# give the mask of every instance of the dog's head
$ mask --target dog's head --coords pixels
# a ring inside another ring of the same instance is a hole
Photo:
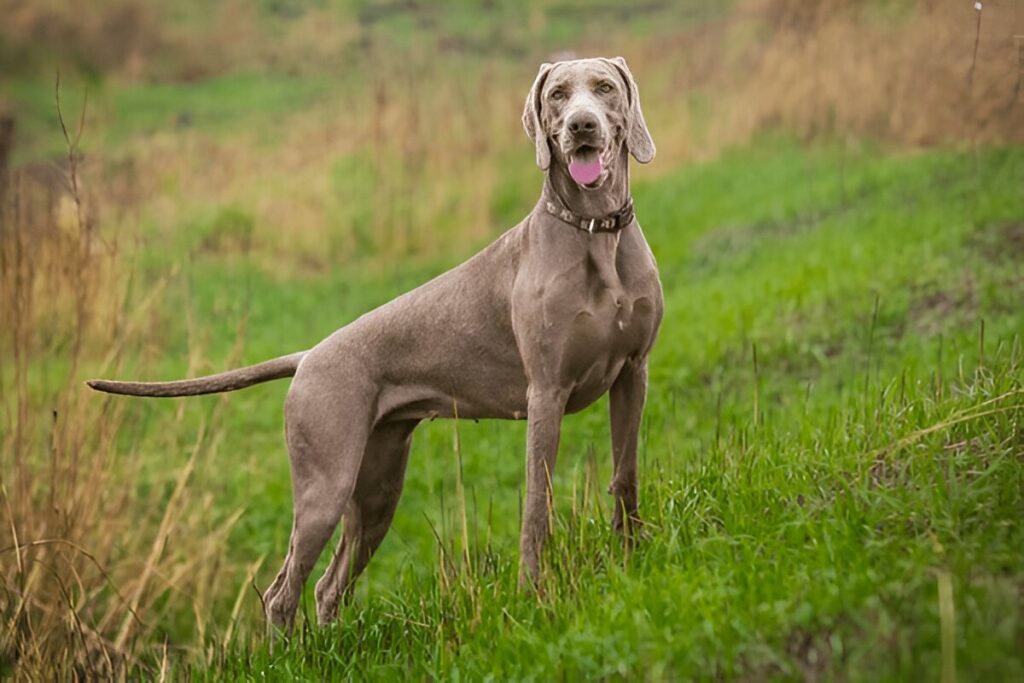
[[[542,64],[525,103],[523,122],[527,133],[535,143],[537,164],[543,170],[548,170],[552,162],[565,165],[574,181],[584,189],[596,189],[605,182],[623,144],[639,163],[647,163],[655,157],[655,147],[642,115],[636,83],[624,59],[617,57],[610,59],[596,58]]]

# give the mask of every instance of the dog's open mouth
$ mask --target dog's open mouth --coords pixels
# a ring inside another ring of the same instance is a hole
[[[593,146],[584,144],[579,146],[569,156],[569,173],[578,184],[585,186],[591,186],[598,182],[602,175],[605,168],[605,161],[601,150]]]

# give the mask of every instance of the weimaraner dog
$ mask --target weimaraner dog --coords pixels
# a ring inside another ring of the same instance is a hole
[[[89,381],[89,386],[102,391],[140,396],[184,396],[230,391],[273,379],[294,376],[285,404],[286,433],[293,483],[294,519],[287,559],[264,597],[269,622],[290,629],[305,580],[342,517],[344,535],[315,591],[319,621],[334,619],[340,598],[367,564],[389,529],[402,489],[412,433],[420,420],[438,417],[527,419],[526,492],[520,543],[520,585],[533,586],[538,581],[540,556],[549,529],[551,474],[555,464],[563,414],[580,411],[609,391],[614,474],[609,490],[615,498],[613,525],[628,536],[637,524],[637,441],[647,384],[647,359],[662,319],[663,299],[655,260],[634,215],[629,183],[628,154],[643,164],[653,160],[655,148],[642,115],[636,83],[622,57],[543,63],[526,100],[522,122],[536,146],[536,162],[547,175],[538,203],[523,221],[470,260],[337,330],[312,349],[208,377],[168,382]]]

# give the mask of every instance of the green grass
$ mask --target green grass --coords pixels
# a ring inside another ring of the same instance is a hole
[[[280,117],[323,100],[328,92],[333,96],[345,91],[352,79],[309,74],[300,78],[274,74],[236,73],[192,83],[158,83],[126,85],[108,80],[63,75],[61,87],[61,104],[70,134],[75,135],[83,102],[87,97],[88,129],[81,140],[84,151],[117,149],[129,140],[168,130],[191,129],[221,136],[241,129],[258,130],[276,123]],[[60,131],[55,104],[55,80],[25,79],[3,84],[19,122],[19,139],[14,162],[43,159],[60,159],[67,153]]]
[[[1020,530],[1024,476],[1023,312],[1024,149],[982,149],[977,160],[953,150],[900,155],[824,145],[807,149],[771,138],[705,165],[688,167],[634,188],[639,216],[659,262],[666,295],[666,318],[651,361],[651,386],[641,445],[644,543],[629,553],[608,529],[610,461],[605,401],[566,421],[555,482],[559,518],[546,557],[544,599],[515,592],[517,534],[525,431],[522,423],[459,423],[466,504],[457,495],[454,422],[425,423],[416,433],[406,489],[394,526],[335,628],[312,628],[311,579],[296,639],[272,652],[260,637],[259,601],[247,597],[239,637],[227,645],[211,633],[212,660],[189,672],[200,678],[326,678],[575,679],[805,678],[820,674],[862,680],[938,679],[943,666],[942,628],[952,629],[956,666],[965,680],[1011,680],[1024,675],[1020,653],[1024,534]],[[190,348],[203,351],[202,372],[225,364],[244,318],[245,363],[310,346],[330,331],[472,253],[455,249],[448,262],[406,268],[357,265],[300,281],[278,281],[234,254],[197,250],[168,288],[159,309],[189,313],[198,323],[190,336],[182,315],[163,314],[168,356],[157,367],[164,376],[180,375]],[[215,496],[218,519],[245,510],[230,539],[230,557],[242,564],[267,556],[256,583],[265,587],[283,558],[291,519],[288,469],[280,432],[284,382],[221,398],[134,404],[143,453],[152,453],[155,498],[185,458],[199,423],[219,406],[223,439],[213,458],[197,465],[196,485]],[[194,626],[189,614],[165,624],[171,642],[186,641]],[[211,620],[226,629],[235,586],[218,599]],[[952,587],[953,620],[940,618],[939,583]],[[466,564],[460,526],[465,512],[470,542]]]

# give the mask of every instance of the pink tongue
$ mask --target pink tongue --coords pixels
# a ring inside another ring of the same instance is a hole
[[[598,156],[592,161],[585,162],[575,161],[570,162],[569,167],[570,174],[576,182],[586,185],[594,182],[600,176],[603,166],[600,156]]]

